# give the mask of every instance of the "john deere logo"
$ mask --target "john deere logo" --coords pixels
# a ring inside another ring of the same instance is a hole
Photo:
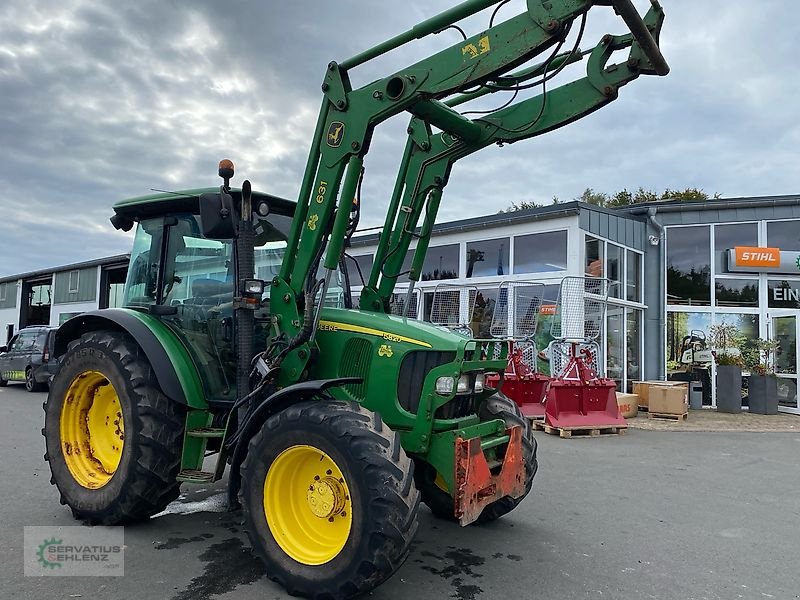
[[[345,126],[342,122],[335,121],[330,124],[327,135],[327,144],[331,147],[336,148],[340,146],[342,142]]]
[[[800,255],[797,256],[795,263],[796,261],[796,265],[798,269],[799,271],[800,269]]]
[[[378,356],[388,358],[393,356],[393,351],[391,345],[385,344],[381,344],[378,350]]]

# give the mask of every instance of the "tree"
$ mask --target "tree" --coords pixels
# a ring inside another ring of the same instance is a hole
[[[674,190],[668,187],[660,194],[640,186],[632,193],[625,188],[612,194],[596,191],[592,188],[587,188],[574,200],[601,207],[614,208],[650,202],[667,200],[686,201],[703,201],[711,198],[720,199],[721,195],[715,192],[712,197],[702,189],[692,187],[688,187],[682,190]],[[533,201],[514,202],[504,210],[498,212],[505,213],[531,209],[540,208],[544,206]],[[561,204],[562,202],[558,197],[554,196],[551,204]]]

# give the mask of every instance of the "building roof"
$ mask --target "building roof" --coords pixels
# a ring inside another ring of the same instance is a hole
[[[713,198],[705,200],[685,201],[675,199],[640,203],[616,208],[615,211],[638,215],[646,212],[646,208],[655,207],[660,212],[686,212],[728,209],[744,207],[753,208],[800,205],[800,195],[784,195],[726,198]]]
[[[129,262],[130,258],[130,253],[126,253],[112,256],[55,267],[47,269],[43,269],[9,276],[0,277],[0,283],[19,280],[20,279],[32,279],[44,276],[51,275],[55,273],[99,266],[106,266],[118,264],[121,265]]]
[[[481,229],[490,226],[510,225],[579,215],[582,210],[586,210],[619,216],[619,212],[578,201],[572,201],[548,205],[530,209],[517,210],[435,224],[433,228],[433,235]],[[372,233],[358,236],[352,239],[352,246],[356,247],[374,244],[381,233],[377,231]]]

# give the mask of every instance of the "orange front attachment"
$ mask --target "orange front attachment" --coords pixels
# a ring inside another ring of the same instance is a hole
[[[475,521],[487,505],[501,498],[508,496],[519,499],[525,492],[525,466],[522,454],[522,428],[517,425],[506,430],[509,440],[500,471],[493,475],[482,451],[480,438],[465,440],[457,438],[455,446],[455,514],[461,526],[465,526]]]

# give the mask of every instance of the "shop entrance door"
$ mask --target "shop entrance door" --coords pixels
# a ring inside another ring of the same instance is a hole
[[[800,347],[800,320],[796,311],[788,312],[770,311],[770,336],[779,342],[775,358],[775,371],[778,378],[778,397],[780,410],[800,414],[800,405],[798,401],[798,358]]]

